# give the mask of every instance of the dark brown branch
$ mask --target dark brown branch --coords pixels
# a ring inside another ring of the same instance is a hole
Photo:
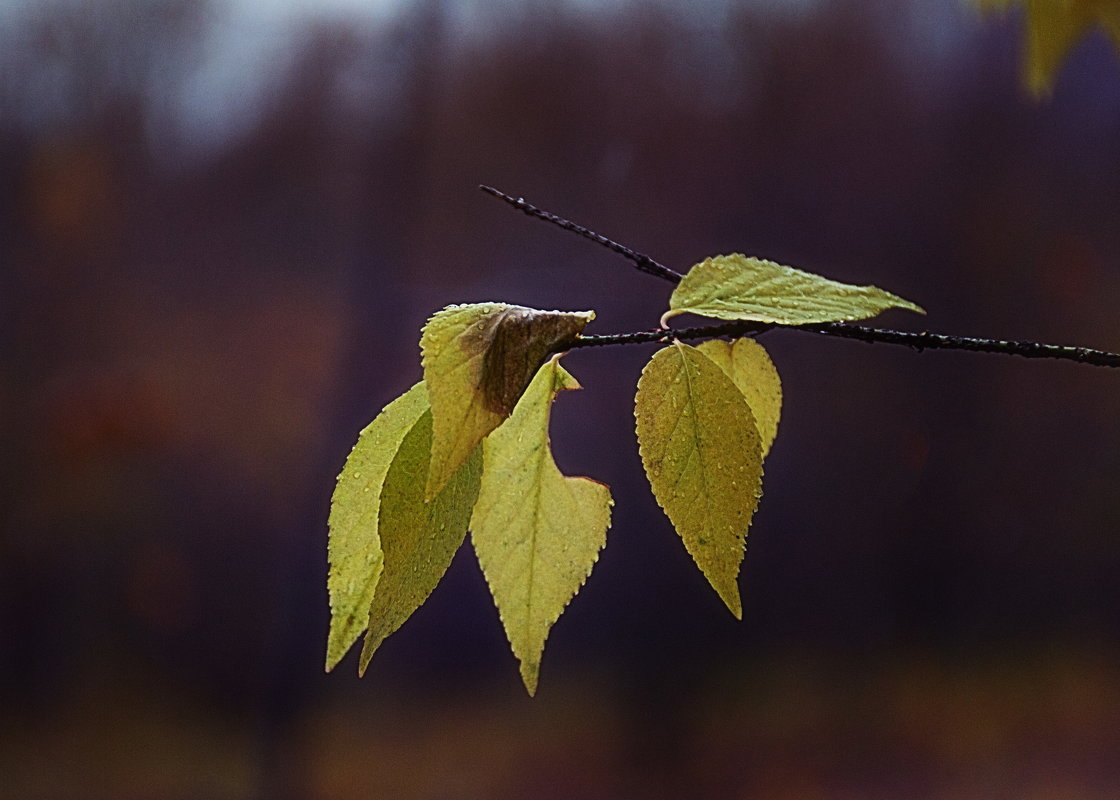
[[[926,332],[907,332],[837,323],[828,323],[817,325],[790,326],[795,329],[871,343],[883,343],[904,345],[919,351],[928,349],[957,350],[1021,356],[1027,358],[1047,358],[1067,360],[1097,366],[1120,367],[1120,354],[1102,350],[1076,346],[1047,344],[1033,341],[1020,341],[958,336]]]
[[[622,334],[581,336],[574,344],[566,345],[565,349],[584,347],[647,343],[674,339],[685,340],[730,336],[756,335],[772,328],[779,328],[851,339],[868,343],[887,343],[907,346],[917,351],[941,349],[1015,355],[1027,358],[1051,358],[1098,366],[1120,367],[1120,354],[1089,348],[1048,344],[1029,341],[1013,341],[956,336],[926,332],[907,332],[837,323],[793,326],[775,325],[746,321],[735,321],[724,323],[669,331],[661,329]]]
[[[676,339],[680,340],[758,334],[775,327],[851,339],[864,342],[903,345],[919,351],[936,349],[968,351],[1020,356],[1027,358],[1051,358],[1098,366],[1120,368],[1120,354],[1096,349],[1074,346],[1046,344],[1032,341],[1015,341],[959,336],[926,332],[907,332],[842,323],[827,323],[803,325],[782,325],[745,321],[723,323],[669,331],[661,329],[620,334],[583,336],[564,349],[584,347],[646,343]],[[633,250],[589,229],[543,210],[519,198],[514,198],[490,186],[479,186],[482,190],[505,201],[528,215],[548,222],[597,243],[630,260],[638,269],[673,283],[679,283],[683,276],[648,256]]]

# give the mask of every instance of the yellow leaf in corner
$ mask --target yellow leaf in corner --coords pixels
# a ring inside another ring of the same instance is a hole
[[[608,487],[587,478],[563,476],[551,455],[548,433],[551,405],[559,390],[581,388],[553,357],[542,366],[518,402],[511,418],[485,440],[482,484],[471,522],[472,541],[530,696],[535,693],[541,656],[549,630],[589,575],[604,543],[612,503]]]
[[[1058,72],[1072,49],[1098,25],[1110,34],[1116,48],[1120,50],[1120,3],[1115,0],[975,0],[981,9],[1005,11],[1012,4],[1024,6],[1025,51],[1022,61],[1023,82],[1039,98],[1050,94]]]
[[[764,347],[752,338],[744,337],[731,342],[713,339],[701,343],[697,348],[723,369],[743,394],[753,414],[759,430],[763,459],[768,454],[776,436],[782,404],[782,392],[781,383],[777,370]]]
[[[670,311],[663,316],[663,322],[674,315],[686,313],[727,320],[746,320],[791,325],[866,319],[894,306],[925,314],[918,305],[873,286],[859,286],[837,282],[809,272],[740,254],[708,258],[692,267],[670,296]]]
[[[742,393],[720,367],[698,349],[677,342],[657,352],[643,370],[638,386],[635,412],[640,455],[653,492],[700,569],[734,615],[741,619],[741,606],[737,582],[747,531],[761,495],[762,453],[756,421]]]
[[[432,438],[431,412],[424,412],[406,436],[388,470],[382,490],[378,526],[384,557],[384,567],[368,609],[368,629],[359,665],[359,675],[364,673],[375,651],[384,639],[399,628],[428,597],[444,574],[465,537],[470,516],[478,491],[481,469],[481,449],[476,449],[431,502],[424,503],[424,478],[428,472]]]
[[[328,583],[331,612],[326,661],[326,671],[332,670],[367,627],[369,607],[383,566],[383,557],[378,534],[378,516],[385,477],[402,441],[429,406],[423,383],[419,383],[387,406],[361,433],[341,472],[332,498],[329,519],[328,557],[330,564]]]
[[[594,316],[593,312],[551,312],[498,303],[449,306],[432,317],[424,328],[421,339],[423,367],[433,414],[433,450],[425,497],[431,498],[438,492],[486,435],[510,416],[520,396],[544,360],[557,348],[575,340]]]

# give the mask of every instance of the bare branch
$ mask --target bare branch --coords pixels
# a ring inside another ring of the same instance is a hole
[[[480,185],[480,189],[489,194],[503,200],[528,215],[545,221],[590,240],[632,261],[637,269],[678,284],[683,276],[646,255],[635,251],[589,229],[543,210],[527,202],[523,199],[510,196],[492,187]]]
[[[840,323],[785,325],[743,321],[732,322],[668,331],[661,329],[609,335],[584,335],[564,349],[586,347],[647,343],[675,339],[681,340],[727,336],[757,335],[772,328],[796,330],[865,342],[901,345],[917,350],[955,350],[1073,361],[1077,363],[1116,368],[1120,366],[1120,354],[1091,348],[1049,344],[1032,341],[991,339],[926,332],[909,332]],[[682,280],[682,275],[649,257],[586,228],[491,187],[482,185],[482,190],[505,201],[528,215],[545,221],[597,243],[630,260],[637,269],[676,284]]]

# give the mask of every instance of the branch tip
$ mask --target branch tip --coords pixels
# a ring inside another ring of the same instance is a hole
[[[515,198],[493,187],[480,184],[480,189],[489,194],[503,200],[529,216],[548,222],[562,229],[567,230],[604,247],[630,260],[637,269],[677,284],[682,278],[681,274],[661,264],[645,254],[633,250],[609,238],[587,228],[539,208],[519,197]]]

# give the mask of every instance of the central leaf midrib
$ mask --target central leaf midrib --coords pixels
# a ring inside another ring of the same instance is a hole
[[[546,469],[547,441],[547,431],[550,415],[551,395],[545,401],[543,416],[545,435],[538,449],[533,485],[532,523],[530,527],[529,558],[526,600],[526,613],[522,632],[523,638],[527,642],[532,631],[534,592],[537,552],[537,531],[540,519],[541,507],[541,490]]]
[[[700,455],[698,462],[702,480],[701,482],[707,514],[706,518],[709,522],[713,516],[712,512],[711,495],[707,488],[707,473],[701,448],[701,443],[697,421],[698,413],[690,370],[690,365],[683,350],[680,350],[688,400],[688,406],[693,410],[693,417],[690,423],[693,435],[694,450]]]

